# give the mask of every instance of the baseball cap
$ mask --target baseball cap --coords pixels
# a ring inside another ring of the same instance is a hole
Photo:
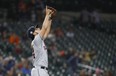
[[[35,31],[35,27],[33,26],[32,26],[28,28],[27,33],[27,35],[32,41],[34,38],[33,32]]]
[[[37,25],[36,26],[32,26],[28,28],[27,32],[27,36],[32,40],[34,39],[34,35],[33,34],[35,30],[35,28],[36,28],[40,27]]]

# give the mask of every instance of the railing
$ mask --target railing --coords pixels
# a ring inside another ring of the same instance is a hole
[[[96,68],[88,65],[78,63],[77,65],[80,67],[84,68],[95,71],[98,69],[100,69],[98,70],[102,73],[105,71],[99,68]]]

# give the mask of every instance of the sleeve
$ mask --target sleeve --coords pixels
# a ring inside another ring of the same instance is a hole
[[[39,34],[35,36],[34,42],[35,46],[40,47],[42,46],[42,39]]]

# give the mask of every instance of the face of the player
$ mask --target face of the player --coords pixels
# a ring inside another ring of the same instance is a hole
[[[35,28],[34,35],[35,35],[39,34],[40,30],[40,28]]]

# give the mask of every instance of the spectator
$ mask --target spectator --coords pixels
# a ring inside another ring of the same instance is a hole
[[[98,67],[97,69],[96,67],[95,74],[92,75],[94,76],[101,76],[101,71]]]
[[[30,76],[30,63],[28,62],[28,60],[25,59],[22,59],[22,61],[21,62],[17,60],[15,60],[15,58],[11,55],[10,56],[6,56],[4,59],[2,56],[0,56],[0,66],[1,68],[0,68],[0,76],[18,76],[19,75],[23,76],[23,75],[26,76],[27,75]],[[20,63],[21,63],[21,64]],[[20,64],[20,65],[19,65]],[[24,65],[25,64],[25,65]],[[22,72],[21,72],[22,71]]]
[[[101,19],[100,13],[96,10],[93,10],[90,15],[90,19],[91,27],[96,28],[94,27],[99,28],[100,27],[100,23]]]
[[[91,61],[90,52],[86,52],[82,55],[84,55],[84,61],[86,62],[90,62]]]
[[[21,62],[22,61],[21,65],[22,63],[22,67],[21,70],[23,75],[26,75],[31,76],[31,72],[30,67],[29,63],[30,65],[29,60],[28,62],[27,58],[22,58]]]
[[[65,55],[67,55],[65,57],[67,61],[71,56],[75,55],[74,54],[74,50],[71,46],[68,51],[67,51]]]
[[[6,71],[10,70],[15,64],[15,59],[11,56],[7,57],[4,59],[4,67]]]
[[[64,57],[65,55],[65,51],[64,50],[60,50],[59,55],[59,56]]]
[[[19,36],[14,33],[11,33],[9,38],[9,42],[14,45],[19,45],[20,41],[20,40]]]
[[[16,73],[14,67],[12,67],[8,72],[7,70],[7,75],[5,76],[16,76]]]
[[[84,51],[82,54],[83,56],[83,60],[86,64],[90,63],[92,59],[96,58],[96,53],[94,51],[88,52]]]
[[[71,56],[70,57],[67,61],[67,62],[69,66],[69,71],[73,76],[77,71],[77,67],[78,69],[77,65],[79,61],[80,63],[80,60],[79,56],[77,52],[76,52]]]
[[[66,36],[69,38],[74,38],[75,35],[73,29],[71,28],[70,27],[66,33]]]
[[[86,26],[84,27],[88,26],[88,25],[90,18],[90,14],[88,10],[87,9],[86,7],[85,9],[83,9],[80,13],[80,22],[81,26]]]
[[[23,68],[23,64],[22,61],[19,61],[16,65],[17,69],[21,70]]]
[[[23,75],[25,75],[28,76],[26,75],[31,76],[31,71],[29,67],[28,63],[25,63],[23,69],[22,67],[22,71]]]

